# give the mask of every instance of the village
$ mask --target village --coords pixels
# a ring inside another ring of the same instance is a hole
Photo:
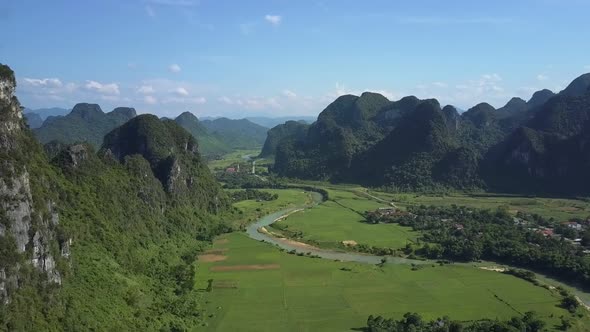
[[[514,225],[520,228],[539,234],[548,239],[561,240],[565,241],[574,246],[579,246],[583,247],[582,252],[587,255],[590,255],[590,216],[585,219],[575,219],[559,222],[552,219],[547,220],[538,215],[528,214],[518,211],[512,219]],[[373,211],[368,211],[365,215],[366,221],[373,224],[394,222],[401,218],[407,218],[416,219],[418,215],[394,206],[388,206],[379,208]],[[453,222],[453,218],[442,218],[438,219],[443,223],[449,223],[454,230],[461,231],[465,230],[465,225],[457,222]],[[467,210],[468,214],[474,211]]]

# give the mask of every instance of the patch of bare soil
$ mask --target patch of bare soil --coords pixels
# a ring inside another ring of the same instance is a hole
[[[227,256],[223,255],[215,254],[203,254],[198,256],[198,260],[202,262],[216,262],[223,261],[227,259]]]
[[[215,244],[226,244],[230,241],[229,240],[225,238],[220,238],[222,239],[217,239],[212,242]]]
[[[508,269],[502,267],[492,266],[488,267],[478,267],[481,269],[491,271],[500,272],[504,272]]]
[[[221,248],[219,249],[211,249],[204,251],[204,254],[211,254],[218,255],[222,255],[230,249],[226,248]]]
[[[320,249],[318,248],[306,243],[300,242],[286,238],[280,238],[276,240],[278,240],[298,248],[301,249]]]

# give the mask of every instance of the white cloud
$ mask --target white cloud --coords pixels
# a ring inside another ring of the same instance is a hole
[[[234,103],[234,101],[230,98],[226,96],[221,96],[223,97],[219,97],[218,100],[220,102],[229,105],[233,105]]]
[[[119,96],[115,95],[102,95],[101,94],[100,99],[103,100],[111,102],[116,102],[120,101],[120,100]]]
[[[169,69],[169,71],[173,73],[177,73],[181,71],[181,67],[177,64],[171,64],[168,69]]]
[[[155,97],[148,95],[146,96],[145,96],[143,100],[146,104],[150,105],[154,105],[158,103],[158,101]]]
[[[155,90],[152,85],[144,85],[140,87],[139,87],[137,91],[138,93],[143,94],[152,94],[156,91]]]
[[[205,97],[197,97],[195,98],[189,99],[189,101],[193,102],[191,103],[200,104],[205,104],[207,101]]]
[[[502,80],[501,76],[495,73],[491,74],[486,74],[482,75],[482,80],[479,81],[492,81],[497,82],[502,81]]]
[[[266,16],[265,14],[265,20],[271,24],[275,26],[279,26],[282,21],[282,16],[278,15],[271,15],[267,14]]]
[[[447,86],[449,85],[443,82],[433,82],[432,85],[436,87],[443,88],[449,87]]]
[[[278,102],[276,98],[272,97],[268,98],[259,98],[255,97],[253,98],[248,98],[243,100],[239,100],[238,104],[244,107],[249,110],[257,110],[274,109],[274,110],[282,108],[282,105]]]
[[[380,89],[371,88],[357,89],[351,89],[342,84],[337,82],[333,91],[329,92],[319,99],[322,103],[329,103],[338,97],[345,95],[353,95],[360,96],[364,92],[371,92],[378,93],[390,100],[394,100],[400,97],[399,93],[389,90],[380,88]]]
[[[189,95],[189,93],[186,89],[182,87],[179,87],[175,89],[174,92],[176,94],[179,96],[181,96],[185,97]]]
[[[118,84],[114,83],[103,84],[96,81],[88,80],[84,86],[87,90],[92,91],[98,92],[102,94],[113,95],[119,95],[120,93]]]
[[[536,76],[536,79],[539,81],[545,81],[549,79],[549,77],[543,74],[540,74]]]
[[[294,92],[290,90],[286,89],[282,91],[282,95],[288,98],[296,98],[297,96],[298,95]]]
[[[175,97],[165,98],[162,102],[162,103],[167,104],[192,105],[201,105],[206,103],[207,99],[206,98],[201,96],[202,97],[183,98],[185,97]]]
[[[584,68],[586,70],[590,70],[590,65],[585,65]]]
[[[28,84],[35,87],[36,87],[59,88],[63,86],[63,83],[57,78],[48,78],[40,79],[28,78],[24,78],[24,81]]]
[[[148,16],[151,17],[155,17],[156,15],[156,14],[153,8],[151,7],[153,6],[148,5],[146,7],[145,5],[145,10]]]
[[[65,84],[64,89],[65,92],[71,93],[78,89],[78,84],[70,82],[70,83]]]

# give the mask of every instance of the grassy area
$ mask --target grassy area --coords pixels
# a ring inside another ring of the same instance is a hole
[[[549,197],[537,197],[490,193],[479,193],[475,194],[453,193],[442,195],[418,193],[388,193],[372,190],[368,190],[357,185],[345,184],[336,185],[323,182],[311,181],[300,181],[308,185],[326,188],[330,192],[338,195],[343,192],[366,192],[386,202],[394,202],[397,206],[402,207],[413,205],[442,205],[446,206],[454,204],[461,206],[468,206],[476,208],[480,208],[495,209],[499,207],[507,207],[512,214],[521,211],[527,213],[535,213],[547,217],[552,217],[559,221],[568,220],[572,218],[581,218],[585,219],[590,217],[590,199],[559,198]]]
[[[362,244],[376,247],[398,249],[404,247],[408,242],[413,241],[418,237],[418,233],[413,231],[409,227],[405,227],[394,224],[379,224],[375,225],[364,223],[364,218],[362,214],[366,211],[374,210],[387,205],[382,202],[362,196],[353,191],[331,188],[327,188],[330,200],[311,209],[294,214],[274,224],[272,228],[287,235],[298,234],[297,239],[325,248],[344,248],[342,241],[354,241],[358,244]]]
[[[221,159],[213,160],[209,161],[209,168],[213,171],[224,170],[231,165],[239,163],[241,168],[243,167],[243,170],[252,170],[252,162],[246,160],[248,156],[256,160],[256,173],[264,172],[268,172],[268,159],[258,159],[257,157],[260,153],[260,149],[252,149],[250,150],[237,150],[228,154],[224,155]]]
[[[200,262],[196,275],[196,287],[203,290],[206,314],[206,331],[343,331],[363,327],[369,314],[377,314],[389,317],[400,317],[407,311],[418,312],[428,319],[445,315],[464,321],[485,318],[498,318],[505,319],[533,310],[539,313],[547,322],[550,329],[559,323],[560,316],[569,314],[558,306],[559,296],[551,291],[512,276],[467,266],[430,266],[414,271],[407,265],[387,265],[382,268],[366,264],[337,262],[290,255],[267,244],[251,240],[244,233],[231,233],[217,239],[212,248],[222,261],[212,262]],[[579,326],[571,331],[584,331],[583,324],[588,321],[578,321]],[[212,280],[210,292],[206,292],[208,280]]]
[[[300,206],[300,205],[310,203],[312,199],[309,192],[305,192],[298,189],[289,189],[285,190],[273,189],[258,189],[258,190],[271,193],[272,194],[278,194],[278,199],[271,201],[264,201],[258,202],[255,200],[247,200],[234,203],[233,206],[239,211],[233,221],[234,226],[238,227],[247,225],[249,223],[263,216],[289,207]]]
[[[249,150],[237,150],[224,156],[220,159],[216,160],[212,160],[207,164],[212,171],[223,170],[233,164],[240,163],[240,167],[245,167],[244,170],[250,170],[252,166],[251,162],[247,161],[247,156],[252,156],[250,157],[255,158],[260,154],[260,149],[253,149]],[[264,162],[261,158],[260,163]]]
[[[392,194],[373,191],[369,191],[372,195],[387,200],[396,202],[396,204],[401,206],[414,205],[449,205],[453,204],[478,208],[483,208],[494,209],[501,206],[506,207],[513,213],[520,211],[528,213],[535,213],[547,217],[552,217],[559,221],[566,220],[573,218],[586,218],[590,216],[590,201],[564,198],[527,197],[510,195],[490,194],[469,195],[465,194],[455,194],[440,196],[417,194]]]

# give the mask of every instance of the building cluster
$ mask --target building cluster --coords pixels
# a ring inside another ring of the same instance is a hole
[[[574,245],[582,245],[582,234],[590,228],[590,219],[583,221],[570,221],[562,222],[561,225],[566,227],[575,231],[576,236],[572,238],[568,238],[562,234],[558,233],[554,227],[533,227],[529,229],[549,238],[559,239],[563,239],[569,242]],[[590,250],[586,250],[585,253],[590,253]]]
[[[240,164],[238,164],[235,166],[228,167],[225,169],[225,173],[231,174],[236,173],[240,173]],[[251,174],[256,174],[256,161],[253,161],[252,164]],[[248,171],[245,172],[248,173]]]

